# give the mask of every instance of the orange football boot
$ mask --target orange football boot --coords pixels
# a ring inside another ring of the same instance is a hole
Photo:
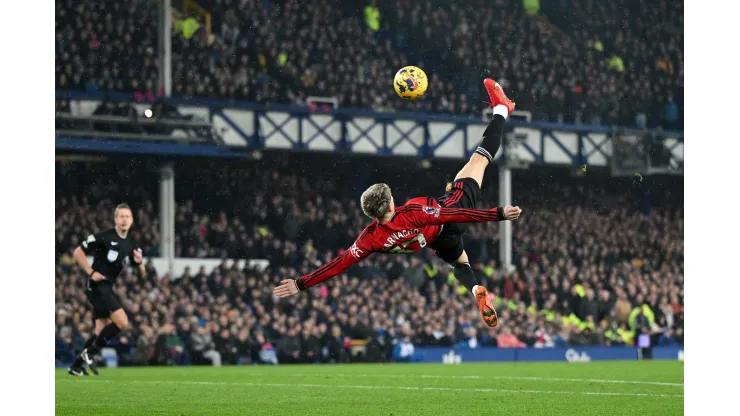
[[[483,319],[489,327],[497,327],[498,321],[497,314],[492,304],[492,300],[496,297],[493,294],[489,300],[489,292],[482,286],[478,285],[475,291],[475,296]]]

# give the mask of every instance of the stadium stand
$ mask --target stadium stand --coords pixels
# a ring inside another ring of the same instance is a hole
[[[536,120],[646,127],[682,128],[683,122],[683,6],[682,2],[637,0],[567,2],[543,2],[543,9],[531,16],[520,1],[483,0],[411,2],[407,0],[366,2],[315,0],[304,5],[285,0],[202,0],[197,2],[212,14],[211,37],[204,37],[204,28],[194,34],[177,31],[173,38],[173,95],[304,105],[308,96],[336,97],[341,107],[386,111],[411,110],[480,116],[485,98],[480,82],[482,70],[491,70],[518,102],[518,109],[530,111]],[[102,3],[85,0],[56,0],[56,87],[61,89],[125,92],[152,102],[158,95],[156,51],[156,3],[144,1]],[[392,99],[391,79],[396,70],[412,62],[428,72],[431,86],[426,99],[413,102]]]
[[[346,248],[368,221],[356,206],[362,188],[375,181],[389,182],[399,202],[418,195],[438,195],[459,166],[456,162],[435,161],[434,168],[413,167],[402,159],[368,158],[266,152],[262,161],[213,161],[177,159],[177,256],[200,258],[266,258],[271,262],[267,269],[221,265],[212,270],[201,267],[176,276],[163,275],[148,263],[150,278],[143,280],[128,272],[118,282],[120,296],[133,325],[114,345],[121,365],[139,365],[375,361],[392,361],[394,341],[406,339],[418,346],[458,346],[462,348],[634,344],[636,334],[650,333],[656,345],[683,344],[683,185],[680,179],[650,177],[643,180],[609,178],[596,170],[576,178],[568,171],[516,171],[513,181],[515,202],[529,213],[514,225],[514,271],[503,270],[496,264],[497,234],[495,224],[471,226],[465,244],[480,279],[496,293],[501,325],[493,331],[482,323],[472,297],[458,286],[449,269],[428,252],[418,256],[376,255],[304,295],[277,303],[270,288],[281,279],[308,272]],[[66,364],[81,348],[92,321],[83,292],[83,279],[70,254],[80,238],[112,224],[112,209],[118,201],[129,201],[135,212],[134,238],[145,243],[145,257],[157,257],[158,233],[155,158],[111,159],[106,162],[56,162],[56,362]],[[494,205],[495,196],[484,190],[484,203]],[[331,180],[339,175],[347,180],[339,183]],[[407,189],[410,182],[417,184],[418,190]],[[495,183],[495,172],[485,180]],[[408,180],[424,175],[425,181]]]

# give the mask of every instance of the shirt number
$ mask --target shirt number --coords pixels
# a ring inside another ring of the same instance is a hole
[[[406,249],[409,245],[415,242],[418,242],[421,248],[425,247],[427,243],[425,238],[423,234],[419,233],[416,237],[410,240],[400,244],[400,245],[393,248],[388,252],[398,254],[408,254],[416,252],[414,250]]]

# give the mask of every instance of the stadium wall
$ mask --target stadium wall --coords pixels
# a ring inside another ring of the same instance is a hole
[[[414,353],[407,362],[422,363],[460,364],[467,362],[556,362],[585,363],[595,361],[631,361],[645,359],[673,361],[684,361],[684,355],[683,346],[671,346],[640,350],[634,347],[609,347],[588,346],[584,347],[528,348],[502,348],[488,347],[476,349],[463,349],[440,347],[424,347],[416,348]],[[118,367],[118,356],[114,349],[105,347],[102,354],[106,367]],[[64,368],[63,364],[56,363],[57,368]]]
[[[580,362],[642,359],[675,360],[683,361],[683,346],[671,347],[657,347],[650,349],[641,349],[633,347],[567,347],[545,348],[495,348],[463,349],[436,347],[417,348],[414,361],[428,363],[459,364],[465,362],[527,362],[550,361]]]

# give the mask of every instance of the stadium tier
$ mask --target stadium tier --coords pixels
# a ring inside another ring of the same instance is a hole
[[[149,264],[149,274],[158,278],[141,279],[127,272],[121,280],[118,293],[134,327],[114,344],[122,365],[255,362],[380,361],[393,360],[393,341],[406,338],[416,346],[453,346],[457,348],[598,345],[635,345],[639,334],[650,333],[655,345],[676,345],[683,342],[683,187],[681,178],[614,179],[598,171],[574,178],[568,170],[547,169],[516,172],[513,179],[516,203],[531,212],[514,224],[514,262],[517,270],[507,274],[497,263],[498,235],[495,225],[476,225],[469,230],[465,245],[479,280],[496,292],[501,325],[492,330],[481,321],[470,294],[454,278],[451,268],[426,251],[419,257],[376,255],[297,299],[283,304],[269,294],[274,282],[309,272],[349,247],[368,221],[357,206],[366,171],[395,188],[399,202],[418,195],[440,195],[458,163],[438,160],[432,169],[410,168],[404,160],[268,152],[261,161],[232,161],[182,160],[177,161],[176,257],[269,259],[269,267],[263,270],[223,265],[215,268],[193,267],[181,275],[165,276]],[[125,200],[135,207],[134,239],[141,240],[145,257],[157,257],[159,232],[156,181],[149,181],[158,158],[112,159],[103,163],[57,163],[57,273],[57,362],[66,363],[80,350],[92,323],[84,295],[84,282],[71,254],[82,238],[111,224],[114,204]],[[412,194],[407,177],[426,177]],[[496,194],[484,191],[484,205],[495,205]]]
[[[319,0],[302,3],[282,0],[202,0],[197,2],[208,15],[208,23],[174,16],[172,44],[172,93],[174,97],[203,97],[251,102],[306,105],[308,97],[328,97],[342,108],[359,108],[386,111],[408,110],[480,116],[487,99],[479,81],[487,70],[501,82],[522,111],[532,113],[535,120],[590,124],[681,128],[683,121],[683,3],[665,0],[573,1],[547,1],[532,11],[525,2],[497,0],[430,1],[388,0],[360,2],[349,0]],[[116,91],[151,99],[162,93],[158,79],[157,1],[108,2],[56,0],[56,88],[94,92]],[[411,64],[424,68],[430,79],[426,99],[412,102],[395,99],[391,81],[398,68]]]

